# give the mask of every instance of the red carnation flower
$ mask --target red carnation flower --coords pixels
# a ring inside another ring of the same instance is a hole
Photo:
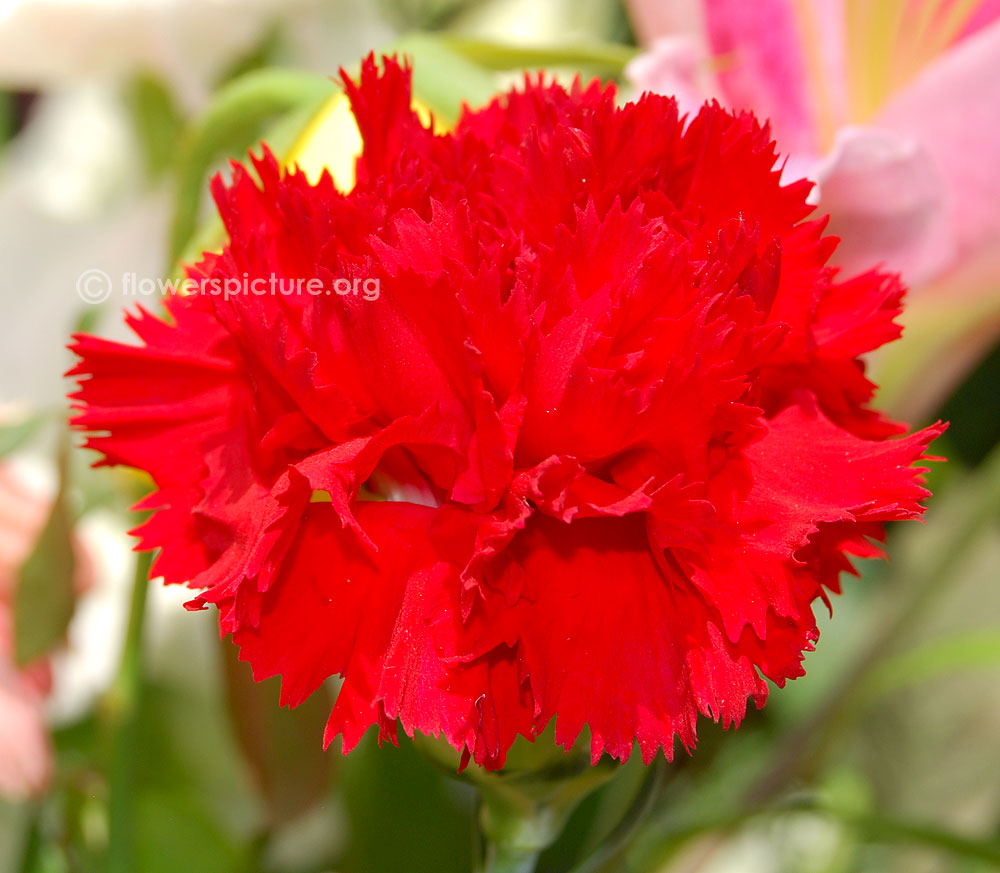
[[[258,678],[282,675],[284,703],[296,705],[334,673],[345,679],[325,734],[350,750],[371,724],[395,743],[397,728],[439,735],[484,767],[499,768],[517,734],[533,738],[555,717],[557,742],[568,747],[589,725],[592,754],[626,759],[637,739],[644,759],[695,745],[698,714],[732,725],[767,697],[766,677],[779,685],[803,673],[800,661],[817,637],[812,603],[834,591],[852,556],[875,557],[884,521],[918,517],[925,494],[916,463],[940,427],[893,439],[903,428],[870,409],[873,388],[858,357],[898,336],[899,279],[874,272],[843,281],[826,263],[835,244],[808,215],[808,182],[781,187],[768,131],[753,118],[707,105],[691,121],[678,117],[675,101],[652,94],[618,108],[612,88],[546,85],[540,78],[461,118],[454,132],[436,136],[410,108],[410,70],[368,58],[358,82],[344,81],[365,142],[352,192],[281,169],[268,151],[253,161],[259,183],[241,166],[212,186],[229,242],[188,272],[195,280],[319,280],[325,293],[195,294],[168,299],[169,323],[144,312],[128,318],[141,346],[76,336],[79,426],[107,462],[148,470],[158,488],[140,507],[157,511],[136,531],[142,549],[160,549],[153,573],[200,590],[191,607],[213,604]],[[377,282],[378,298],[342,290]]]

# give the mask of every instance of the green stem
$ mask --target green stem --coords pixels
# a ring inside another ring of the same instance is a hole
[[[580,864],[572,869],[571,873],[594,873],[608,866],[620,853],[626,849],[652,810],[663,786],[666,769],[664,758],[659,757],[648,769],[642,788],[621,820],[595,851]]]
[[[490,842],[487,847],[486,858],[482,873],[533,873],[541,852],[532,850],[517,850]]]
[[[109,772],[110,795],[109,812],[109,839],[104,873],[133,873],[136,869],[134,858],[134,830],[135,778],[138,758],[139,724],[144,681],[143,639],[151,555],[144,553],[137,557],[126,637],[118,673],[107,697],[105,714],[108,722],[111,753]]]
[[[557,837],[565,818],[565,813],[556,814],[548,802],[523,794],[498,780],[485,790],[481,787],[480,827],[485,843],[484,862],[480,873],[530,873],[534,870],[539,856]]]
[[[38,869],[42,844],[41,827],[41,804],[33,803],[25,806],[25,816],[26,820],[23,841],[18,868],[19,873],[30,873]]]
[[[541,854],[556,841],[572,813],[581,801],[616,773],[616,766],[605,764],[591,766],[584,757],[584,769],[578,769],[580,760],[564,760],[532,772],[505,775],[487,774],[479,776],[480,808],[479,822],[485,845],[484,861],[480,873],[532,873]]]

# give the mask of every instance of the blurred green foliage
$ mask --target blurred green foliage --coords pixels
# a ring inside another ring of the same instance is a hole
[[[955,390],[939,412],[953,427],[936,448],[952,459],[930,472],[935,493],[925,525],[890,531],[891,564],[866,563],[835,603],[836,621],[821,617],[822,640],[805,661],[808,676],[773,693],[765,711],[751,712],[736,733],[702,722],[699,750],[649,769],[635,758],[581,803],[539,863],[538,873],[985,873],[1000,866],[1000,596],[996,568],[1000,562],[1000,346]],[[183,616],[188,635],[169,640],[157,659],[140,632],[145,590],[136,588],[133,629],[116,683],[96,711],[55,731],[56,780],[48,795],[34,803],[0,805],[0,870],[15,873],[104,873],[113,868],[134,873],[371,873],[471,871],[478,853],[476,796],[470,784],[432,762],[404,737],[400,747],[379,746],[371,732],[348,758],[320,748],[332,687],[293,713],[277,708],[277,682],[254,686],[227,640],[219,647],[210,616]],[[281,152],[335,87],[324,78],[273,65],[288,61],[280,28],[274,28],[227,72],[204,114],[188,119],[164,81],[139,72],[124,92],[151,179],[168,179],[177,193],[171,247],[174,257],[218,235],[217,222],[202,226],[207,176],[264,136]],[[498,72],[552,64],[615,76],[633,54],[627,22],[618,5],[590,40],[550,46],[517,46],[450,27],[497,4],[409,0],[386,5],[400,25],[435,30],[401,37],[394,47],[418,58],[416,90],[440,118],[453,119],[463,98],[480,103],[493,92]],[[61,499],[21,579],[26,599],[20,621],[37,622],[39,604],[53,603],[52,625],[24,634],[41,652],[65,630],[71,515]],[[82,471],[74,474],[76,503],[87,511],[99,507],[123,514],[140,483]],[[0,457],[37,438],[41,417],[0,428]],[[0,94],[0,141],[11,102]]]

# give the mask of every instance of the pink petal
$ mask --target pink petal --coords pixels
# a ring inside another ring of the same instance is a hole
[[[18,798],[36,795],[43,791],[49,779],[51,765],[49,747],[42,716],[42,702],[37,695],[23,688],[16,677],[4,676],[0,678],[0,796]]]
[[[917,140],[876,129],[851,126],[839,129],[832,152],[814,172],[819,185],[819,209],[831,215],[830,232],[842,238],[834,259],[849,273],[861,272],[879,264],[902,274],[905,281],[914,285],[921,284],[948,264],[955,252],[948,206],[949,193],[946,181],[925,148]]]
[[[1000,0],[981,0],[979,5],[959,35],[960,40],[990,25],[1000,17]]]
[[[706,21],[711,48],[721,67],[718,76],[728,107],[753,110],[759,117],[769,117],[782,151],[816,154],[820,147],[819,112],[815,96],[810,90],[810,54],[820,50],[820,57],[830,56],[839,34],[825,23],[811,28],[796,13],[795,5],[784,0],[758,0],[749,4],[743,0],[705,0]],[[803,38],[808,32],[831,43],[831,47],[806,45]]]
[[[630,0],[627,4],[630,19],[634,29],[643,44],[648,44],[659,37],[667,35],[682,35],[703,38],[704,28],[704,15],[700,3],[692,2],[663,2],[663,0]]]
[[[694,114],[708,97],[717,96],[715,84],[710,72],[708,55],[705,48],[697,38],[687,35],[673,35],[656,38],[650,49],[631,61],[626,67],[625,74],[639,92],[650,92],[675,97],[680,114]]]
[[[42,528],[49,510],[49,503],[45,498],[27,488],[11,468],[5,465],[0,467],[0,598],[11,598],[18,570],[29,555]]]
[[[996,22],[959,43],[927,68],[885,106],[876,119],[876,127],[901,137],[919,141],[936,164],[950,191],[949,219],[955,232],[956,256],[961,259],[978,255],[984,248],[996,246],[1000,238],[1000,176],[996,171],[996,159],[1000,149],[1000,22]]]
[[[19,799],[40,794],[48,783],[51,771],[51,757],[48,736],[44,721],[44,671],[21,672],[9,661],[12,648],[10,615],[0,602],[0,796]]]

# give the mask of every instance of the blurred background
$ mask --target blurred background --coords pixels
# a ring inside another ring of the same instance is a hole
[[[219,642],[213,614],[184,612],[185,593],[155,585],[136,597],[128,511],[146,485],[128,472],[88,469],[95,457],[73,450],[65,426],[69,335],[80,328],[124,338],[121,309],[140,302],[125,277],[163,279],[219,236],[206,195],[208,177],[264,138],[280,156],[314,167],[355,147],[331,77],[373,50],[405,52],[415,60],[417,97],[444,123],[532,70],[617,80],[623,100],[645,88],[675,94],[686,109],[709,97],[771,118],[788,175],[816,180],[815,200],[844,242],[834,259],[847,269],[885,262],[912,286],[904,338],[870,361],[883,408],[917,427],[943,417],[952,427],[934,448],[950,460],[933,466],[927,523],[890,531],[888,563],[865,562],[845,584],[801,679],[778,691],[734,733],[703,721],[697,754],[647,768],[634,759],[580,805],[538,870],[718,873],[1000,870],[1000,165],[1000,3],[962,0],[766,0],[762,2],[563,0],[0,0],[0,825],[0,870],[15,873],[291,873],[472,870],[477,852],[474,792],[409,744],[379,749],[370,736],[348,759],[320,748],[333,688],[294,711],[279,710],[277,679],[255,686],[232,646]]]

